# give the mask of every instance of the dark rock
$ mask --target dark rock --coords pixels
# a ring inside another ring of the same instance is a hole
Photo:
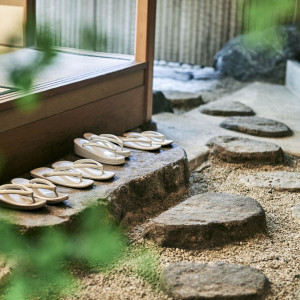
[[[202,106],[199,108],[200,112],[204,113],[204,114],[220,116],[251,116],[255,115],[254,111],[249,107],[246,105],[236,101],[222,101],[218,100],[220,101],[214,101]]]
[[[237,299],[235,300],[249,299],[253,300],[258,299],[263,299],[267,294],[269,287],[269,282],[267,277],[262,273],[256,269],[245,266],[230,264],[219,262],[215,264],[189,263],[181,262],[171,264],[163,270],[160,280],[161,289],[175,299],[208,299],[212,300],[229,299]]]
[[[221,136],[210,139],[207,144],[211,149],[211,154],[225,161],[234,163],[241,162],[266,163],[275,163],[283,161],[283,152],[281,148],[277,145],[272,143],[259,141],[254,140],[246,138],[229,136]]]
[[[192,79],[193,78],[193,74],[189,71],[185,70],[178,70],[178,68],[171,67],[165,67],[155,66],[154,69],[154,77],[167,78],[169,78],[180,81],[188,81]]]
[[[181,109],[184,110],[188,110],[197,107],[202,104],[204,103],[201,95],[200,95],[196,93],[191,93],[169,90],[171,91],[163,91],[163,92],[165,96],[171,104],[173,108]]]
[[[185,151],[174,144],[172,147],[161,151],[151,152],[131,150],[132,154],[125,165],[121,166],[117,166],[105,165],[105,170],[113,171],[117,173],[113,180],[104,182],[99,181],[95,181],[93,188],[84,189],[82,190],[63,187],[58,187],[58,192],[69,194],[69,200],[59,205],[49,205],[39,210],[32,212],[28,211],[27,212],[0,208],[0,221],[11,221],[16,225],[24,232],[29,232],[37,230],[40,228],[62,225],[74,230],[74,225],[81,215],[91,207],[100,209],[105,206],[114,219],[120,222],[126,220],[127,214],[130,214],[132,220],[142,210],[151,210],[154,208],[162,212],[161,203],[169,197],[179,197],[186,192],[189,184],[189,171]],[[69,155],[61,159],[74,161],[80,158],[74,155]]]
[[[197,70],[193,70],[192,72],[193,76],[193,79],[200,80],[206,80],[219,79],[221,78],[223,74],[219,72],[212,68],[208,67],[204,68],[202,68]]]
[[[231,117],[224,119],[220,125],[220,126],[227,129],[235,131],[241,132],[252,135],[266,137],[281,137],[290,136],[293,134],[290,128],[284,124],[280,122],[274,120],[263,118],[253,116],[247,117],[242,117],[237,116]]]
[[[278,26],[259,33],[252,33],[237,37],[228,42],[223,49],[216,54],[214,60],[214,66],[217,71],[241,81],[255,80],[273,78],[275,83],[284,81],[286,64],[287,60],[292,59],[297,59],[300,55],[300,39],[298,27],[294,25],[289,26]],[[257,41],[255,45],[251,45],[249,41],[253,41],[253,40]],[[275,38],[276,40],[270,37],[270,36]],[[281,44],[285,41],[283,45]]]
[[[300,192],[300,173],[292,172],[260,172],[254,175],[250,175],[243,177],[239,181],[247,186],[253,187],[270,188],[277,190],[282,191]]]
[[[257,201],[249,197],[228,194],[214,193],[207,193],[194,196],[158,216],[149,223],[144,230],[143,235],[145,238],[152,239],[161,246],[183,248],[199,249],[217,246],[236,240],[240,240],[250,236],[258,232],[262,232],[265,230],[266,222],[264,210]]]
[[[163,112],[169,112],[173,113],[173,111],[171,103],[169,102],[161,91],[153,91],[153,114],[157,114]]]

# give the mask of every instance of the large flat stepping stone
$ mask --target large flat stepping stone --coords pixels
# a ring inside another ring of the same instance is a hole
[[[265,275],[256,269],[245,266],[223,263],[210,264],[181,262],[171,264],[163,270],[160,279],[161,289],[175,299],[208,299],[212,300],[231,299],[241,300],[244,299],[263,299],[267,293],[269,288],[269,280]]]
[[[240,240],[250,236],[258,232],[264,232],[266,224],[265,212],[258,202],[249,197],[229,194],[215,193],[207,193],[194,196],[163,213],[151,221],[145,228],[143,232],[144,238],[151,239],[161,246],[194,249],[207,248],[221,245],[236,240]]]
[[[209,103],[200,107],[199,111],[205,114],[219,116],[251,116],[255,115],[254,111],[249,107],[246,105],[236,101],[216,101]]]
[[[283,153],[282,149],[278,145],[271,143],[254,140],[246,138],[230,136],[220,136],[215,138],[210,139],[207,144],[211,150],[211,154],[225,161],[232,163],[241,162],[270,163],[270,164],[284,161],[283,160]]]
[[[241,132],[252,135],[264,137],[281,137],[288,136],[292,135],[292,131],[289,127],[282,123],[274,120],[254,116],[246,117],[235,116],[227,118],[221,122],[220,126],[223,128],[235,131]]]
[[[123,166],[113,166],[105,165],[105,170],[115,171],[116,175],[113,180],[107,181],[95,181],[93,188],[81,189],[83,190],[62,187],[58,187],[58,192],[69,194],[69,199],[63,203],[58,205],[49,205],[36,211],[20,211],[2,208],[0,210],[0,221],[4,220],[8,221],[12,220],[23,232],[30,232],[44,227],[63,226],[73,228],[74,224],[83,215],[85,211],[92,207],[96,209],[105,206],[113,217],[118,221],[126,222],[127,219],[134,220],[135,216],[145,209],[149,209],[152,207],[159,209],[161,204],[168,196],[179,197],[186,192],[189,184],[189,172],[185,151],[181,148],[174,145],[168,149],[151,152],[132,150],[132,155]],[[62,158],[61,160],[69,160],[74,161],[79,158],[74,155],[70,155]]]
[[[300,173],[292,172],[260,172],[254,175],[249,175],[241,178],[239,182],[249,187],[270,188],[281,191],[285,191],[298,192],[300,191]]]
[[[297,204],[297,205],[293,207],[292,211],[292,215],[294,219],[298,221],[300,224],[300,204]]]
[[[181,109],[183,110],[187,110],[198,106],[204,103],[201,95],[197,93],[184,92],[171,90],[163,90],[163,93],[167,99],[171,102],[173,108]]]

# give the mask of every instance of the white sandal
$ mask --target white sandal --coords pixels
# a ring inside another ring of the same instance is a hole
[[[100,144],[97,142],[85,140],[85,139],[78,138],[74,140],[74,152],[78,155],[85,158],[95,160],[101,163],[113,165],[120,165],[125,163],[125,157],[116,153],[117,149],[112,149],[109,145],[105,145],[105,142],[104,142]]]
[[[0,203],[4,206],[12,209],[25,210],[33,210],[38,209],[45,206],[46,205],[46,201],[42,199],[35,199],[33,193],[30,189],[25,186],[20,185],[16,184],[7,184],[0,186]]]
[[[66,194],[62,195],[58,195],[56,186],[48,180],[40,178],[35,178],[30,180],[22,178],[15,178],[10,181],[14,184],[16,184],[24,186],[28,188],[32,191],[35,198],[44,200],[49,204],[54,204],[59,203],[68,199],[70,197]]]
[[[150,151],[157,150],[161,148],[161,145],[152,143],[152,140],[146,137],[118,137],[124,142],[124,146],[126,147],[135,149],[140,150]]]
[[[82,173],[83,178],[91,179],[96,180],[108,180],[114,177],[115,176],[115,172],[109,171],[104,171],[103,165],[100,163],[94,160],[88,159],[82,159],[74,162],[68,161],[61,161],[57,162],[52,165],[53,168],[62,167],[70,167],[74,169],[78,172]]]
[[[162,146],[167,146],[173,143],[173,140],[169,140],[164,138],[166,137],[162,134],[154,131],[145,131],[141,133],[135,132],[128,132],[124,134],[124,136],[129,138],[131,137],[146,138],[150,139],[153,143],[154,144],[158,144]]]
[[[58,185],[74,188],[85,188],[90,186],[93,185],[94,181],[89,179],[83,179],[81,173],[70,167],[58,167],[54,169],[50,168],[39,168],[35,169],[30,172],[33,177],[36,177],[46,179],[51,182]]]
[[[109,147],[116,150],[116,153],[125,157],[129,157],[131,154],[130,150],[126,150],[123,148],[124,144],[124,143],[121,139],[114,135],[110,134],[105,134],[97,135],[90,133],[86,133],[83,135],[85,139],[95,142],[100,143]]]

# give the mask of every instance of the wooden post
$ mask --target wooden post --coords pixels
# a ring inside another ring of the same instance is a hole
[[[144,108],[144,122],[151,120],[152,114],[152,101],[153,71],[154,50],[155,44],[155,34],[156,0],[137,0],[137,12],[136,31],[135,60],[139,62],[147,62],[148,66],[145,72],[145,85]]]

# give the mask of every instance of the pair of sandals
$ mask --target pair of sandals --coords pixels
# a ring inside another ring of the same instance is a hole
[[[93,159],[99,162],[112,165],[120,165],[125,163],[125,158],[129,157],[131,153],[129,150],[124,149],[124,147],[140,150],[151,151],[160,149],[161,147],[170,145],[173,141],[165,139],[164,135],[161,134],[154,131],[146,131],[141,133],[133,132],[125,133],[123,137],[119,137],[114,135],[108,134],[94,135],[96,134],[88,133],[84,134],[84,139],[80,138],[74,139],[74,150],[76,154],[82,157]]]
[[[38,209],[48,204],[54,204],[59,203],[68,199],[68,194],[59,195],[57,192],[56,185],[59,185],[74,188],[85,188],[94,184],[94,180],[107,180],[113,178],[116,172],[108,171],[104,171],[103,165],[96,161],[88,159],[82,159],[74,162],[66,161],[57,162],[52,165],[53,168],[38,168],[31,171],[31,175],[36,178],[29,180],[21,178],[16,178],[12,180],[12,184],[7,184],[0,186],[0,202],[3,206],[14,209],[25,210],[33,210]]]

